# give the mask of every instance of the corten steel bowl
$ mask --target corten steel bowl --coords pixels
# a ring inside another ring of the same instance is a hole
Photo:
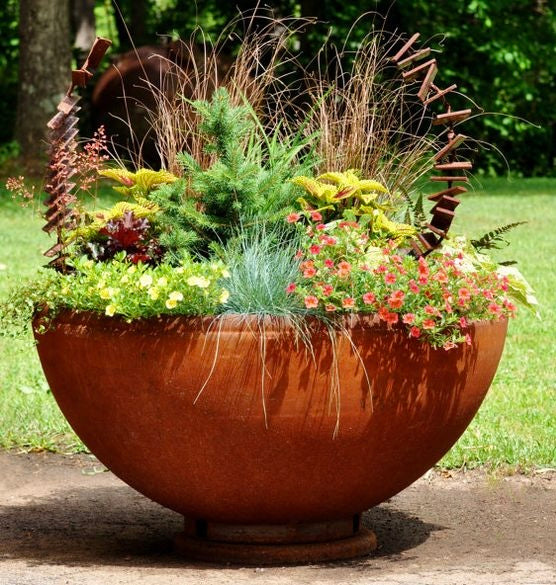
[[[326,326],[312,323],[310,351],[289,326],[277,319],[227,316],[215,321],[207,318],[165,317],[131,322],[92,313],[61,313],[46,333],[36,333],[39,355],[52,392],[72,427],[94,454],[121,479],[151,499],[186,516],[186,534],[177,540],[180,548],[196,558],[261,562],[281,562],[350,557],[369,550],[375,542],[372,533],[359,530],[359,514],[404,489],[438,461],[462,434],[479,407],[491,383],[502,353],[507,326],[506,320],[473,323],[469,330],[473,344],[445,351],[408,338],[403,329],[390,329],[367,317],[345,319],[351,340],[339,333],[334,349]]]

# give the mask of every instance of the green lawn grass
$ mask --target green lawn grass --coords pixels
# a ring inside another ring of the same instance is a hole
[[[543,316],[539,320],[522,308],[516,320],[512,321],[502,362],[490,392],[478,415],[459,442],[439,465],[446,468],[473,467],[480,465],[526,470],[541,467],[556,467],[556,348],[554,344],[556,291],[554,264],[556,253],[556,180],[536,179],[507,181],[500,179],[477,182],[474,192],[464,195],[454,227],[454,232],[464,232],[476,237],[497,226],[524,219],[529,222],[509,234],[512,246],[497,253],[499,259],[515,259],[524,274],[536,290]],[[14,341],[0,338],[0,447],[73,451],[84,447],[73,434],[57,408],[44,379],[30,339]],[[6,267],[0,271],[0,296],[5,294],[11,285],[28,276],[44,262],[40,252],[48,246],[48,237],[40,230],[41,222],[28,211],[19,208],[0,190],[0,264]]]

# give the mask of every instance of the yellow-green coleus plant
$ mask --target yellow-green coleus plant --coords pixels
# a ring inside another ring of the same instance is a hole
[[[314,211],[323,215],[323,221],[328,222],[342,218],[351,220],[357,217],[362,224],[368,225],[370,231],[383,233],[397,239],[408,237],[416,233],[416,228],[408,224],[396,222],[387,217],[386,213],[390,208],[389,202],[384,200],[389,191],[382,183],[371,179],[361,179],[356,170],[350,169],[344,172],[329,172],[322,174],[316,178],[301,176],[296,177],[291,181],[306,191],[308,197],[302,197],[297,200],[304,211]]]
[[[100,176],[119,182],[121,186],[113,187],[116,191],[127,197],[131,197],[136,201],[119,201],[110,209],[85,213],[82,225],[68,233],[67,242],[83,242],[95,237],[109,222],[123,218],[126,213],[131,212],[135,218],[149,220],[152,224],[160,210],[160,206],[148,199],[150,193],[159,186],[177,181],[178,177],[167,171],[163,170],[156,171],[149,169],[140,169],[136,172],[132,172],[125,169],[117,168],[98,171]]]

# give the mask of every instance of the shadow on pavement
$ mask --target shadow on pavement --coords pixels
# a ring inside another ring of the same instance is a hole
[[[0,505],[0,559],[23,560],[31,564],[93,565],[171,567],[190,565],[186,559],[175,557],[172,551],[172,538],[182,527],[181,516],[154,503],[126,487],[86,487],[77,489],[58,491],[54,495],[32,498],[26,503]],[[364,525],[376,531],[380,548],[368,559],[347,563],[354,567],[375,557],[396,556],[425,542],[433,531],[442,530],[440,526],[425,523],[415,517],[386,504],[375,508],[365,514]]]

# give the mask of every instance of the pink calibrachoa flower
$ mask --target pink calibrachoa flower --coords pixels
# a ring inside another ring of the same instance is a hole
[[[418,283],[424,285],[428,284],[428,276],[421,274],[418,278]]]
[[[326,228],[325,224],[321,223],[320,223],[315,226],[315,228],[316,230],[321,231],[325,230]]]
[[[307,267],[303,272],[303,274],[304,278],[308,278],[309,279],[315,276],[317,272],[315,268],[311,267]]]
[[[315,255],[319,254],[322,248],[321,247],[320,245],[314,244],[315,245],[310,246],[309,250],[311,254]]]
[[[405,293],[401,290],[395,290],[390,296],[387,301],[390,307],[394,309],[396,308],[400,308],[402,305],[405,297]]]
[[[399,315],[397,313],[389,312],[386,316],[386,318],[385,319],[388,324],[392,325],[397,323],[399,319]]]
[[[410,329],[410,337],[417,338],[419,338],[421,335],[421,331],[418,327],[414,326]]]
[[[412,313],[408,313],[403,315],[402,320],[404,324],[412,325],[415,321],[415,315]]]
[[[422,328],[428,330],[433,329],[436,325],[433,319],[425,319],[422,324]]]
[[[368,305],[374,303],[376,299],[376,296],[371,292],[366,292],[362,297],[364,304]]]
[[[488,290],[483,290],[483,296],[488,300],[492,300],[494,299],[494,295],[492,291],[487,289]]]
[[[444,284],[448,282],[448,278],[447,274],[443,271],[439,271],[434,277],[434,279],[438,282],[442,284]]]
[[[464,302],[469,301],[471,298],[471,293],[468,288],[463,287],[458,290],[458,299]]]
[[[286,217],[286,221],[291,224],[295,223],[300,219],[301,215],[298,213],[291,213]]]
[[[334,262],[332,259],[328,258],[324,261],[324,265],[328,268],[334,268]]]
[[[311,211],[310,214],[311,219],[316,222],[317,221],[321,222],[323,218],[322,217],[321,213],[317,211]]]
[[[378,317],[382,320],[386,321],[388,314],[389,316],[389,312],[388,310],[385,306],[381,306],[379,309],[378,313]]]
[[[349,276],[351,271],[351,265],[349,262],[345,261],[341,261],[338,265],[338,269],[337,273],[340,278],[344,278]]]
[[[424,312],[429,315],[436,316],[440,315],[439,314],[439,310],[437,308],[430,305],[426,305],[424,308]]]
[[[294,258],[297,260],[301,259],[303,256],[303,252],[300,250],[298,250],[295,255]]]
[[[420,292],[420,288],[419,287],[413,279],[411,279],[408,284],[409,288],[412,293],[417,294]]]
[[[502,313],[502,307],[501,307],[496,303],[494,302],[490,302],[488,306],[488,311],[492,313],[493,315],[500,316]]]
[[[333,312],[337,310],[337,308],[335,305],[331,304],[326,304],[325,306],[325,310],[328,312]]]
[[[393,273],[389,272],[385,274],[384,279],[386,284],[394,284],[396,281],[396,277]]]
[[[470,334],[468,332],[465,336],[465,343],[470,346],[471,344],[472,346],[472,339]]]
[[[452,341],[446,341],[443,345],[443,349],[447,351],[448,351],[458,346],[457,345],[457,344]]]
[[[463,316],[459,318],[459,325],[462,329],[467,327],[468,325],[467,319]]]
[[[351,297],[345,297],[342,301],[342,306],[345,308],[353,308],[355,305],[355,299]]]
[[[421,256],[418,260],[418,271],[420,275],[427,276],[429,275],[429,268],[427,262],[425,258]]]
[[[288,285],[286,288],[286,293],[290,294],[294,292],[296,289],[297,288],[295,283],[291,282],[293,283],[288,284]]]
[[[324,284],[322,287],[322,291],[323,295],[328,297],[329,296],[333,293],[334,289],[332,285],[328,284]]]
[[[313,295],[309,295],[305,297],[304,302],[307,309],[315,308],[318,307],[319,302],[318,298]]]

